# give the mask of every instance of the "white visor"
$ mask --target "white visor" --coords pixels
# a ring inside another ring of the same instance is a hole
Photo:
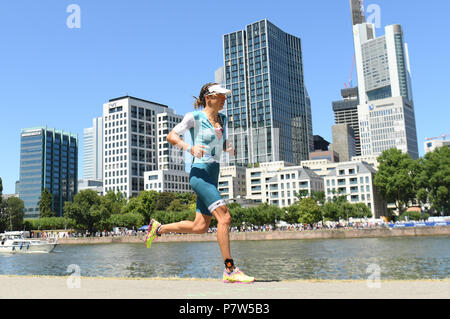
[[[232,91],[224,88],[217,84],[215,85],[213,85],[208,88],[209,94],[222,94],[227,95],[225,96],[231,95]]]

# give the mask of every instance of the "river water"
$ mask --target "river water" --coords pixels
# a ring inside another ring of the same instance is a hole
[[[232,254],[236,264],[248,274],[254,276],[259,280],[321,279],[332,280],[368,279],[370,275],[379,274],[380,280],[395,279],[441,279],[450,277],[450,236],[442,237],[416,237],[304,240],[242,241],[231,241]],[[142,244],[58,245],[53,252],[46,254],[20,254],[14,255],[0,254],[0,275],[39,275],[68,276],[78,269],[81,276],[94,277],[141,277],[222,278],[223,265],[217,242],[155,242],[149,250]]]

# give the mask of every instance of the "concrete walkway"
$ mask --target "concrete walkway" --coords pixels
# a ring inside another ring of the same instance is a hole
[[[415,298],[424,299],[434,298],[445,299],[450,299],[450,279],[440,280],[398,281],[380,281],[378,288],[376,282],[358,281],[263,281],[247,285],[239,284],[224,284],[218,279],[152,279],[74,277],[72,276],[62,277],[28,276],[0,276],[0,299],[52,299],[56,298],[61,299],[124,299],[135,298],[158,299],[289,299],[327,299],[331,298],[344,299],[350,298],[359,299],[390,299],[394,298],[407,299]]]

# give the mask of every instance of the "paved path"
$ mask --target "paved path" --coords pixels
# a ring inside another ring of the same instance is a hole
[[[440,280],[400,281],[379,281],[379,288],[369,286],[366,280],[358,281],[275,281],[256,282],[252,284],[225,284],[216,279],[195,279],[103,278],[82,277],[78,279],[72,276],[64,277],[29,276],[0,276],[0,299],[8,298],[41,299],[65,298],[76,299],[104,298],[124,299],[135,298],[158,299],[277,299],[309,299],[336,298],[340,299],[353,298],[360,299],[397,298],[404,299],[417,298],[421,299],[436,298],[450,299],[450,279]]]

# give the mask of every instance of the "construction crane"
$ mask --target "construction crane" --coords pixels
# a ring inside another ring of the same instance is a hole
[[[429,138],[425,138],[426,141],[428,141],[440,139],[446,140],[446,138],[450,136],[450,134],[442,134],[441,136]]]

